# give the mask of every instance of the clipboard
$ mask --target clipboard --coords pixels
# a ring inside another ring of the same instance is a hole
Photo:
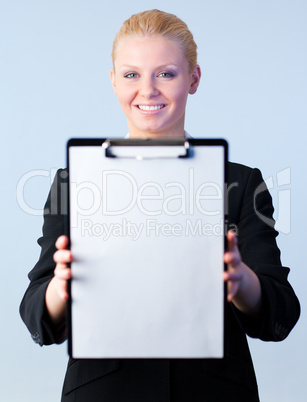
[[[225,185],[227,176],[228,145],[224,139],[111,139],[106,138],[86,139],[78,138],[69,140],[67,144],[67,162],[69,177],[69,232],[70,244],[74,260],[71,264],[72,278],[69,284],[68,321],[68,352],[72,358],[222,358],[224,351],[224,309],[225,287],[223,280],[225,243],[226,203]]]

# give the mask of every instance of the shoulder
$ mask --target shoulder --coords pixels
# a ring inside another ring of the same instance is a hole
[[[263,181],[262,176],[260,171],[258,168],[254,168],[241,164],[232,162],[228,162],[227,165],[228,181],[229,183],[238,182],[246,182],[250,179],[251,175],[253,177],[257,177]]]
[[[236,188],[237,196],[241,196],[252,193],[265,191],[267,188],[264,180],[262,176],[261,172],[258,168],[254,168],[237,163],[228,162],[227,167],[227,176],[226,181],[228,190]]]
[[[227,177],[226,181],[227,185],[227,196],[229,207],[230,220],[236,222],[237,222],[242,214],[247,215],[256,209],[260,209],[265,208],[266,212],[270,217],[273,212],[271,197],[261,173],[259,169],[232,162],[228,162],[227,167]]]

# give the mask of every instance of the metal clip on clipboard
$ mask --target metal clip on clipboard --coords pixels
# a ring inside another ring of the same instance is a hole
[[[133,158],[138,160],[168,158],[185,158],[189,157],[190,144],[188,140],[184,139],[160,139],[156,140],[146,139],[145,140],[139,139],[108,139],[102,143],[102,146],[105,150],[105,156],[113,158]]]

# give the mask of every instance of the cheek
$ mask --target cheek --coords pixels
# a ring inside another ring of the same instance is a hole
[[[182,81],[180,85],[175,85],[177,86],[172,89],[172,95],[173,99],[176,99],[177,103],[185,103],[188,95],[189,88],[186,81]]]
[[[126,107],[126,106],[129,102],[129,97],[127,96],[127,92],[123,91],[124,92],[120,91],[122,92],[118,92],[117,95],[119,101],[122,107]]]
[[[131,88],[127,87],[129,88],[122,87],[120,91],[118,91],[117,96],[121,104],[126,105],[130,104],[134,98],[135,96],[134,92]]]
[[[174,95],[173,99],[177,100],[176,101],[177,107],[179,107],[181,109],[183,108],[184,110],[186,103],[188,94],[187,91],[181,89],[181,90],[176,91],[176,93],[174,93]]]

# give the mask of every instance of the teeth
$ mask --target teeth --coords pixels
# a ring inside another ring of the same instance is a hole
[[[165,105],[149,106],[142,105],[138,105],[138,108],[142,110],[146,110],[148,111],[153,110],[157,110],[162,109]]]

